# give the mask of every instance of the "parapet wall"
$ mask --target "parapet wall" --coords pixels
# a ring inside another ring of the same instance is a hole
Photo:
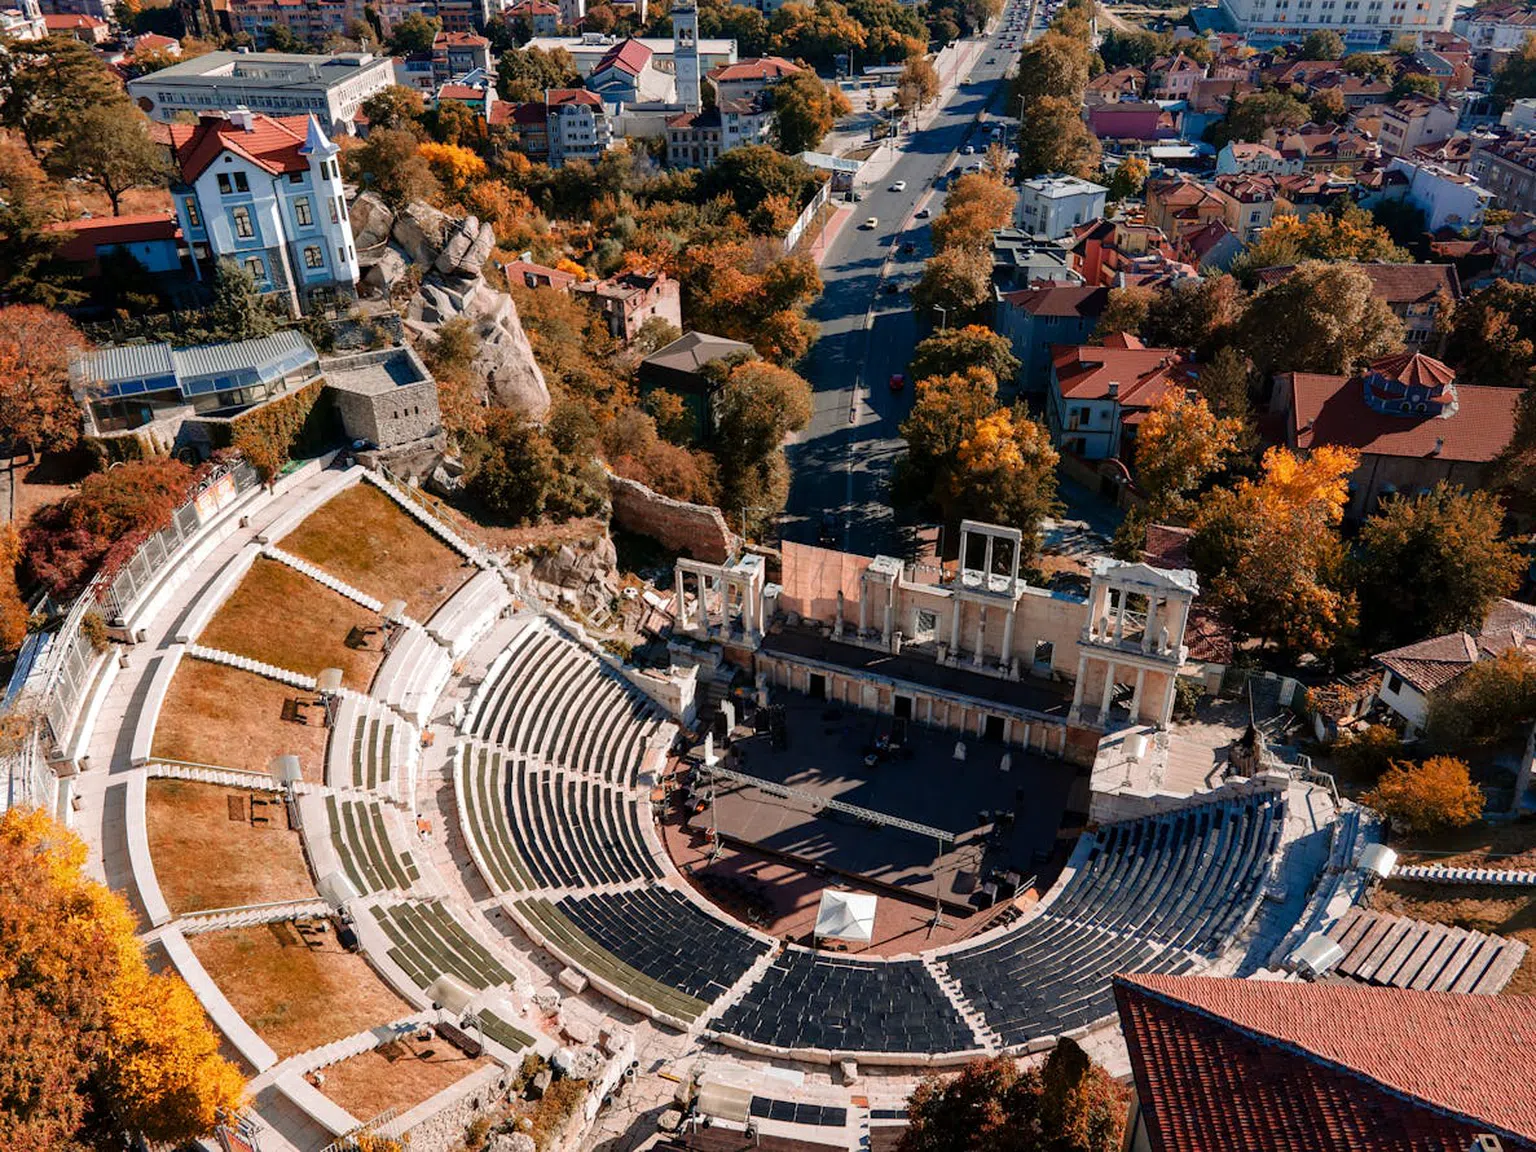
[[[668,549],[685,552],[694,559],[709,563],[724,563],[734,552],[740,541],[730,530],[720,509],[710,506],[683,502],[665,496],[636,481],[617,476],[610,472],[608,476],[613,523],[622,529],[655,539]]]

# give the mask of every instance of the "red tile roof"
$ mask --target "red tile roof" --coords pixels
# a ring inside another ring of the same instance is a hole
[[[1150,975],[1116,978],[1115,992],[1152,1152],[1464,1152],[1478,1133],[1499,1134],[1507,1152],[1536,1149],[1536,1091],[1519,1072],[1524,1055],[1536,1050],[1536,998],[1420,992],[1337,983],[1306,983]]]
[[[601,107],[602,103],[601,99],[597,94],[584,89],[548,89],[546,93],[546,106],[567,106],[581,104],[597,107]]]
[[[603,55],[593,70],[594,76],[615,66],[637,77],[650,61],[652,56],[651,49],[636,39],[630,38],[616,45]]]
[[[1361,380],[1337,376],[1294,372],[1282,378],[1282,387],[1290,391],[1290,423],[1288,434],[1298,448],[1307,449],[1323,445],[1344,446],[1368,455],[1410,458],[1438,458],[1453,462],[1486,463],[1494,459],[1511,438],[1520,393],[1518,389],[1467,385],[1456,386],[1457,410],[1451,415],[1400,415],[1377,412],[1366,404]]]
[[[1460,282],[1454,264],[1407,264],[1346,262],[1348,266],[1363,272],[1371,281],[1375,295],[1390,305],[1402,305],[1431,302],[1442,289],[1454,300],[1460,300],[1462,293]],[[1257,275],[1261,285],[1270,285],[1283,280],[1296,268],[1293,264],[1259,269]]]
[[[1407,385],[1431,389],[1444,387],[1455,382],[1456,374],[1451,368],[1442,362],[1421,352],[1405,351],[1375,361],[1369,367],[1370,372]]]
[[[92,218],[48,224],[46,232],[74,234],[56,250],[63,259],[88,264],[95,259],[97,247],[149,241],[174,240],[180,237],[179,227],[174,216],[163,214],[144,214],[127,216]]]
[[[174,38],[152,33],[143,33],[134,38],[133,49],[135,53],[158,50],[166,50],[179,45],[179,41]]]
[[[798,66],[780,56],[763,57],[743,59],[733,63],[718,66],[709,73],[710,78],[718,82],[736,82],[753,80],[776,81],[802,71]]]
[[[275,118],[255,114],[249,132],[223,117],[203,117],[196,126],[171,124],[171,141],[184,180],[190,183],[198,178],[226,149],[273,174],[308,170],[308,160],[298,150],[306,141],[308,117],[298,116]]]
[[[1135,346],[1112,347],[1107,340],[1105,347],[1083,346],[1053,347],[1053,363],[1057,385],[1062,397],[1080,400],[1109,399],[1111,384],[1116,386],[1115,396],[1122,408],[1152,408],[1170,389],[1187,387],[1188,366],[1175,349],[1147,349],[1135,340]]]
[[[508,13],[513,16],[560,15],[558,6],[545,0],[522,0],[508,9]]]
[[[1110,289],[1105,287],[1053,285],[1021,289],[1004,294],[1003,299],[1011,306],[1032,315],[1049,317],[1096,318],[1102,314],[1107,304]]]
[[[434,49],[441,49],[445,50],[451,47],[489,47],[490,41],[486,38],[475,33],[460,31],[439,31],[434,38],[433,45]]]
[[[105,28],[106,22],[96,17],[80,14],[45,14],[43,18],[49,33],[63,32],[75,30]]]

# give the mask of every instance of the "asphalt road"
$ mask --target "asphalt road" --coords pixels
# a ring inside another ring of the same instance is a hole
[[[913,218],[921,207],[937,215],[943,199],[931,186],[940,173],[974,162],[985,149],[984,130],[976,125],[982,110],[1001,115],[1008,85],[1000,83],[1018,50],[998,47],[1001,40],[1018,34],[995,31],[971,69],[926,126],[898,141],[901,151],[892,169],[869,188],[833,242],[821,268],[825,289],[809,314],[820,326],[820,336],[801,369],[814,388],[815,410],[811,424],[787,446],[792,479],[788,508],[781,527],[783,538],[816,544],[829,512],[835,546],[861,554],[908,554],[911,546],[895,519],[889,495],[890,477],[904,446],[897,430],[913,403],[910,383],[897,393],[888,386],[893,373],[905,372],[915,345],[941,318],[913,316],[908,289],[918,281],[930,250],[928,221]],[[1005,29],[1014,12],[1028,12],[1029,0],[1014,0],[997,25]],[[892,295],[883,288],[888,278],[902,285],[903,291]],[[977,157],[955,156],[966,143],[976,146]],[[902,256],[899,245],[911,241],[916,251]],[[880,221],[874,229],[861,226],[871,215]],[[890,190],[896,181],[906,181],[905,191]]]

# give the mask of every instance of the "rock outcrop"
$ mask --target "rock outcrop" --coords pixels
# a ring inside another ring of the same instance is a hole
[[[459,317],[469,321],[480,343],[472,368],[479,399],[541,421],[550,407],[550,394],[510,296],[484,278],[484,268],[495,242],[493,226],[471,215],[457,219],[418,201],[394,213],[379,197],[367,192],[355,200],[351,213],[365,293],[388,297],[413,266],[419,270],[422,283],[403,308],[407,330],[423,340],[435,339],[440,326]]]

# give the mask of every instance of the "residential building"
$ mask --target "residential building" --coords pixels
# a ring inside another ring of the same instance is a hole
[[[543,100],[523,103],[498,102],[493,105],[488,122],[491,128],[499,130],[498,139],[509,137],[508,144],[534,162],[549,162],[550,146],[547,108]]]
[[[1058,173],[1024,180],[1018,184],[1015,218],[1018,225],[1025,232],[1051,239],[1068,235],[1078,226],[1103,216],[1108,188],[1077,177]]]
[[[526,47],[549,51],[556,48],[563,49],[571,55],[578,73],[585,80],[618,42],[612,36],[588,33],[578,37],[535,37]],[[736,62],[738,58],[737,45],[734,39],[700,38],[695,41],[701,76],[718,67]],[[675,74],[675,41],[668,38],[636,38],[638,43],[650,52],[653,66],[668,74]]]
[[[1147,84],[1147,74],[1140,69],[1130,66],[1123,66],[1116,69],[1106,71],[1088,81],[1083,98],[1084,105],[1117,103],[1123,100],[1138,101]]]
[[[1313,29],[1330,29],[1340,34],[1349,48],[1376,49],[1398,35],[1450,29],[1455,7],[1454,0],[1341,0],[1336,6],[1328,0],[1225,0],[1220,0],[1220,8],[1232,27],[1243,33],[1254,47],[1295,42]]]
[[[783,80],[800,72],[800,67],[781,57],[771,56],[744,59],[732,64],[717,66],[709,72],[707,78],[717,95],[717,100],[728,101],[749,99],[757,96]]]
[[[421,93],[425,99],[430,99],[438,86],[432,54],[429,50],[392,58],[395,83]]]
[[[310,304],[354,297],[359,272],[337,157],[338,150],[312,115],[277,119],[240,111],[228,118],[204,117],[195,125],[169,126],[178,177],[171,189],[182,233],[192,250],[194,271],[199,277],[210,275],[219,260],[228,259],[249,270],[261,291],[282,295],[295,316]]]
[[[1536,215],[1517,213],[1499,226],[1485,228],[1484,235],[1493,253],[1494,270],[1498,276],[1524,283],[1536,283]]]
[[[1064,284],[1045,284],[998,293],[994,310],[993,329],[1010,340],[1014,356],[1022,363],[1016,382],[1025,392],[1040,393],[1046,389],[1050,378],[1052,346],[1084,344],[1092,335],[1107,304],[1109,288]]]
[[[451,33],[478,33],[486,27],[491,15],[490,0],[435,0],[434,9],[437,19],[441,21],[443,31]]]
[[[487,73],[493,68],[490,41],[477,33],[440,31],[434,39],[432,50],[433,75],[437,85],[478,70]]]
[[[1407,177],[1408,185],[1403,194],[1403,199],[1424,213],[1426,229],[1432,233],[1447,229],[1458,231],[1481,228],[1484,214],[1494,199],[1494,194],[1476,184],[1470,176],[1458,174],[1432,163],[1396,157],[1391,162],[1388,171],[1400,173]]]
[[[1536,998],[1374,986],[1354,977],[1334,976],[1316,982],[1153,974],[1115,977],[1114,991],[1134,1084],[1134,1101],[1125,1137],[1128,1152],[1190,1152],[1194,1150],[1404,1152],[1433,1149],[1448,1152],[1511,1152],[1536,1146],[1536,1117],[1528,1091],[1510,1088],[1508,1068],[1517,1040],[1536,1032]],[[1413,955],[1448,957],[1460,947],[1460,940],[1427,938]],[[1411,929],[1434,926],[1399,920]],[[1489,1043],[1489,1037],[1513,1038],[1505,1043]]]
[[[481,121],[487,124],[491,123],[497,102],[493,79],[480,79],[478,83],[450,82],[440,85],[430,97],[429,104],[439,106],[445,103],[456,103],[463,106]]]
[[[1464,10],[1453,22],[1454,30],[1467,39],[1473,51],[1485,55],[1511,53],[1521,49],[1527,37],[1536,33],[1536,10],[1518,2],[1481,6]]]
[[[1178,257],[1202,272],[1228,271],[1245,246],[1243,240],[1226,223],[1224,219],[1211,219],[1197,229],[1181,234],[1176,244]]]
[[[1272,130],[1265,134],[1265,142],[1278,151],[1284,160],[1300,161],[1302,172],[1352,173],[1368,160],[1377,158],[1381,152],[1375,141],[1362,133],[1340,125],[1305,124],[1296,129],[1279,132]]]
[[[734,358],[755,359],[757,354],[751,344],[692,330],[642,360],[638,369],[638,383],[642,397],[654,391],[664,390],[681,397],[693,417],[694,427],[702,438],[710,436],[715,429],[717,397],[724,383],[724,375],[706,372],[708,365]]]
[[[1379,139],[1382,154],[1389,157],[1407,154],[1418,148],[1434,146],[1447,140],[1456,132],[1457,118],[1455,111],[1438,101],[1414,94],[1385,107],[1383,111]]]
[[[1467,133],[1456,135],[1437,145],[1418,148],[1410,156],[1415,162],[1432,164],[1456,175],[1465,175],[1469,173],[1472,155],[1477,145],[1489,136],[1484,133]]]
[[[1101,140],[1151,141],[1178,138],[1179,131],[1175,115],[1158,104],[1134,100],[1123,100],[1113,103],[1090,105],[1086,110],[1086,119],[1091,132]]]
[[[46,38],[49,34],[45,19],[35,0],[23,0],[20,8],[0,10],[0,36],[12,43],[34,42]]]
[[[81,15],[93,17],[110,25],[115,18],[116,0],[40,0],[40,8],[43,14],[58,15]]]
[[[509,285],[520,285],[529,289],[549,287],[561,292],[568,292],[582,278],[574,273],[534,263],[525,255],[503,266]]]
[[[1176,349],[1148,348],[1127,333],[1108,338],[1103,346],[1058,346],[1052,349],[1046,409],[1047,425],[1053,441],[1061,450],[1084,459],[1131,459],[1136,424],[1170,392],[1182,392],[1193,385],[1192,364]]]
[[[586,87],[600,96],[609,105],[653,101],[673,101],[675,89],[674,77],[656,67],[654,52],[638,39],[631,38],[611,46],[586,78]]]
[[[545,97],[549,165],[558,168],[572,160],[583,160],[595,163],[612,144],[611,125],[602,101],[595,93],[582,89],[550,89]]]
[[[1483,487],[1489,466],[1512,436],[1520,390],[1457,383],[1453,369],[1421,352],[1405,352],[1378,360],[1357,377],[1301,373],[1284,374],[1279,378],[1278,403],[1290,448],[1308,450],[1325,445],[1345,447],[1357,452],[1360,462],[1351,477],[1346,517],[1356,522],[1373,513],[1385,495],[1426,491],[1441,482],[1474,491]]]
[[[1228,229],[1244,243],[1251,243],[1272,223],[1278,192],[1276,181],[1265,176],[1236,174],[1217,177],[1213,185],[1213,193],[1222,200],[1224,207],[1222,219]]]
[[[1502,598],[1491,607],[1476,635],[1463,631],[1435,637],[1373,656],[1374,661],[1385,670],[1376,698],[1400,719],[1407,734],[1421,732],[1426,724],[1431,698],[1474,664],[1492,658],[1509,649],[1519,648],[1536,653],[1536,607]]]
[[[1196,83],[1206,75],[1206,67],[1180,51],[1169,57],[1155,59],[1148,69],[1149,93],[1152,99],[1173,101],[1186,100],[1192,96]]]
[[[227,11],[231,32],[236,35],[248,35],[256,47],[264,49],[270,46],[274,27],[282,26],[299,39],[320,49],[328,40],[345,36],[357,11],[349,0],[228,0]]]
[[[44,231],[69,235],[56,251],[57,257],[74,265],[89,279],[99,274],[101,257],[119,251],[130,255],[151,275],[181,274],[183,270],[181,255],[181,233],[175,216],[161,213],[99,217],[49,224]]]
[[[1494,207],[1517,213],[1536,213],[1536,135],[1529,133],[1517,133],[1481,142],[1474,148],[1469,169],[1476,183],[1494,193]]]
[[[1384,104],[1389,101],[1392,85],[1390,81],[1369,76],[1359,76],[1336,69],[1317,78],[1307,85],[1308,96],[1315,97],[1331,92],[1337,92],[1346,110],[1363,108],[1367,106]]]
[[[1226,201],[1210,187],[1187,176],[1173,178],[1149,180],[1145,186],[1146,221],[1176,243],[1186,234],[1202,228],[1210,221],[1224,219],[1227,209]]]
[[[1302,172],[1303,161],[1300,155],[1285,157],[1275,148],[1267,144],[1231,141],[1224,145],[1217,155],[1215,172],[1218,176],[1239,174],[1248,175],[1284,175]]]
[[[991,244],[993,285],[999,291],[1008,291],[1045,284],[1081,284],[1084,278],[1074,269],[1070,248],[1061,241],[1044,239],[1032,232],[1010,228],[993,231]]]
[[[144,33],[133,37],[132,48],[135,58],[148,54],[162,54],[174,58],[179,58],[183,52],[180,41],[174,38],[153,33]]]
[[[560,20],[560,10],[558,6],[545,0],[519,0],[519,2],[506,9],[504,15],[509,21],[525,23],[534,37],[552,37],[557,34]]]
[[[742,145],[767,143],[772,133],[772,112],[764,93],[754,97],[721,103],[701,111],[690,111],[668,117],[666,121],[667,163],[669,167],[708,167],[717,161],[722,154]]]
[[[86,14],[47,14],[42,17],[46,35],[72,38],[92,46],[100,45],[109,39],[111,32],[110,27],[104,19]]]
[[[284,117],[314,115],[328,136],[352,132],[356,112],[368,98],[395,82],[392,61],[365,53],[314,55],[215,51],[190,59],[128,82],[128,92],[153,119],[170,122],[179,113],[191,112],[200,116],[246,109],[254,113]]]
[[[1351,195],[1357,185],[1351,174],[1340,175],[1326,171],[1308,171],[1274,178],[1276,189],[1275,213],[1288,213],[1303,219],[1318,211],[1328,211],[1343,196]]]
[[[1136,217],[1123,217],[1111,220],[1098,220],[1074,231],[1071,248],[1074,266],[1087,284],[1120,287],[1139,284],[1155,286],[1198,274],[1193,267],[1178,260],[1173,247],[1161,230]]]
[[[612,336],[626,344],[633,341],[646,321],[657,317],[677,328],[682,329],[679,284],[664,272],[637,272],[622,273],[604,280],[578,283],[572,286],[573,293],[599,310],[605,318]]]

